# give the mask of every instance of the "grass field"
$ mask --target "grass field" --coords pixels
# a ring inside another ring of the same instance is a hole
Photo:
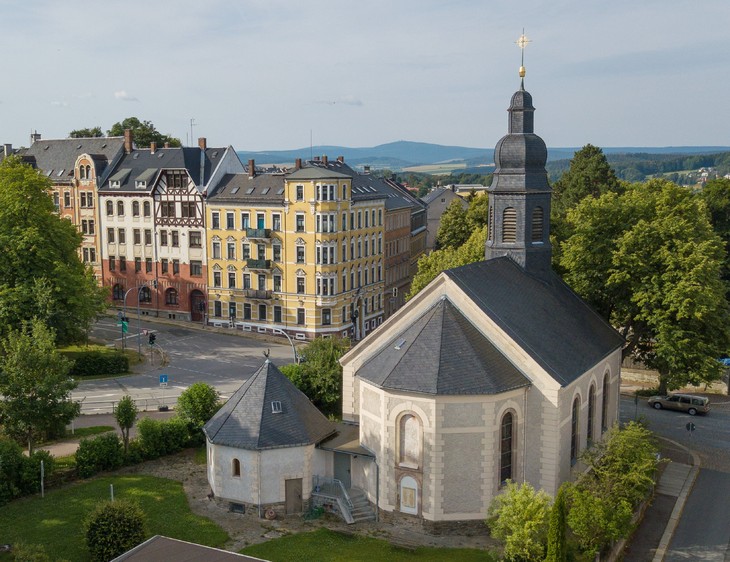
[[[465,169],[467,165],[463,162],[449,162],[451,163],[435,164],[429,164],[409,167],[402,170],[408,172],[425,173],[435,175],[449,175],[452,171]]]
[[[500,559],[494,554],[487,551],[472,549],[455,549],[422,547],[412,551],[396,547],[383,540],[358,536],[353,536],[322,529],[312,532],[295,534],[245,548],[240,553],[276,562],[373,562],[383,560],[390,562],[449,562],[457,560],[461,562],[495,562]]]
[[[23,543],[41,544],[52,558],[83,562],[90,559],[84,543],[83,530],[83,521],[98,501],[108,500],[110,496],[110,485],[114,485],[114,498],[126,498],[137,501],[146,515],[148,536],[159,534],[208,546],[221,547],[228,539],[227,534],[216,524],[191,512],[181,483],[175,481],[147,476],[130,475],[100,478],[86,481],[47,493],[45,498],[37,496],[17,500],[0,508],[0,543]],[[12,560],[11,555],[0,554],[0,561]]]

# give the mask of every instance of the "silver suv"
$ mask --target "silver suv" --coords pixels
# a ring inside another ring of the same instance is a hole
[[[700,413],[704,414],[710,412],[709,398],[685,394],[671,394],[666,396],[652,396],[648,401],[649,405],[658,410],[663,408],[677,410],[693,415]]]

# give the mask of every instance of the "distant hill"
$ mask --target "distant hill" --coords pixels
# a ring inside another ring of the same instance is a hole
[[[237,151],[243,163],[252,158],[259,164],[281,164],[292,163],[298,158],[305,160],[326,155],[332,160],[342,155],[348,164],[360,168],[367,165],[374,169],[386,168],[397,171],[415,167],[441,164],[443,169],[452,163],[455,168],[477,169],[494,163],[494,150],[490,148],[474,148],[405,141],[398,141],[372,147],[354,148],[325,145],[288,150],[266,151]],[[730,151],[730,147],[704,146],[706,147],[608,147],[602,149],[607,156],[621,154],[664,155],[685,155],[710,154]],[[548,149],[548,161],[569,160],[580,147],[558,147]]]

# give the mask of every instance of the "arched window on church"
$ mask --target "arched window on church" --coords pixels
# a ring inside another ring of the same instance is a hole
[[[571,424],[571,442],[570,455],[571,465],[574,465],[577,461],[579,450],[579,423],[580,399],[577,395],[573,402]]]
[[[609,392],[609,373],[605,372],[603,380],[603,387],[602,408],[601,431],[604,432],[608,429],[608,414]]]
[[[422,441],[420,423],[419,419],[415,416],[411,414],[407,414],[401,417],[399,425],[400,433],[400,438],[399,465],[409,468],[419,468],[421,459],[421,443]]]
[[[503,210],[502,241],[505,243],[516,243],[517,221],[517,216],[516,209],[512,207],[508,207]]]
[[[532,242],[543,242],[543,231],[544,217],[543,208],[538,206],[533,209],[532,216],[532,227],[531,238]]]
[[[232,476],[236,477],[240,477],[241,475],[241,469],[240,460],[236,458],[235,457],[232,461]]]
[[[588,401],[588,408],[587,431],[587,441],[590,446],[594,438],[594,429],[595,407],[595,388],[592,383],[589,390]]]
[[[513,477],[514,438],[514,416],[510,411],[503,415],[500,427],[500,485],[504,485],[507,480],[511,480]]]

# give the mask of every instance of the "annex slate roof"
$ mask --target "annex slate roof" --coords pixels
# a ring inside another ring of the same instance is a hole
[[[476,305],[498,325],[562,386],[571,383],[624,343],[622,336],[607,323],[562,281],[558,275],[551,271],[541,278],[528,273],[509,257],[500,257],[444,271]]]
[[[428,205],[445,194],[446,192],[450,192],[451,190],[445,188],[435,187],[429,192],[421,198],[421,199],[425,205]]]
[[[444,296],[418,319],[409,325],[358,369],[358,376],[384,389],[415,392],[433,395],[490,395],[529,385],[529,379],[509,361],[489,339],[476,328],[448,298]]]
[[[284,198],[285,176],[281,174],[260,174],[250,177],[247,172],[237,174],[225,174],[212,194],[208,196],[208,201],[225,202],[242,202],[283,204]]]
[[[204,427],[204,431],[209,441],[213,444],[252,450],[259,450],[315,444],[335,432],[335,426],[310,402],[308,398],[291,383],[270,361],[266,360],[262,366],[240,387]],[[274,413],[272,402],[279,402],[281,410],[279,413]]]
[[[288,174],[287,179],[293,180],[302,179],[300,180],[323,179],[345,178],[349,177],[347,174],[335,171],[327,168],[316,166],[307,166]]]
[[[262,562],[261,558],[256,558],[216,548],[201,545],[159,535],[156,535],[112,560],[112,562],[197,562],[203,560],[207,562]]]
[[[96,138],[78,138],[39,140],[35,141],[30,147],[20,150],[19,154],[25,162],[40,170],[54,181],[68,179],[74,176],[74,166],[79,154],[89,154],[95,162],[97,176],[102,176],[105,168],[123,149],[125,140],[121,137],[98,137]]]

